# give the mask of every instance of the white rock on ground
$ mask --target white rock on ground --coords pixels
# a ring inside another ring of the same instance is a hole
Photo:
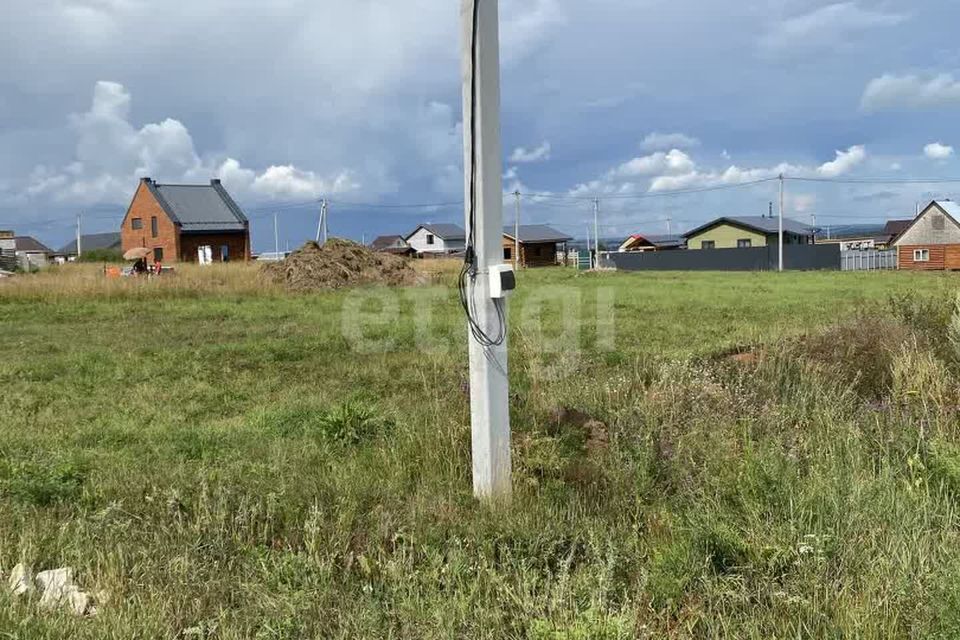
[[[36,580],[42,590],[40,605],[45,608],[52,609],[65,605],[76,615],[95,615],[96,609],[93,605],[93,600],[89,594],[80,590],[73,582],[73,570],[69,567],[37,573]]]
[[[35,586],[32,574],[30,568],[21,563],[15,566],[9,579],[9,588],[14,595],[24,595],[34,590]]]
[[[36,580],[42,591],[40,606],[47,608],[54,608],[58,606],[69,598],[73,584],[73,571],[71,567],[40,572],[36,576]]]

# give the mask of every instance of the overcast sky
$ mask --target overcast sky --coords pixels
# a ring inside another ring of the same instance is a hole
[[[71,234],[70,216],[83,210],[89,231],[112,230],[142,175],[168,182],[204,182],[218,175],[255,220],[255,246],[262,249],[272,241],[272,210],[280,209],[284,241],[296,244],[315,229],[316,207],[303,204],[324,195],[332,199],[332,232],[355,236],[404,231],[421,221],[463,221],[456,205],[429,209],[374,209],[341,203],[446,203],[463,199],[457,0],[50,0],[5,0],[0,72],[0,223],[56,245]],[[689,196],[662,196],[678,190],[738,184],[778,174],[826,178],[889,177],[894,179],[960,176],[954,147],[960,145],[960,49],[955,42],[960,6],[943,0],[826,2],[809,0],[501,0],[504,189],[601,198],[605,235],[665,231],[668,216],[675,231],[721,214],[761,215],[776,194],[775,183]],[[949,197],[959,186],[790,184],[787,197],[790,216],[833,224],[909,216],[920,198]],[[590,203],[556,198],[525,202],[525,216],[582,236]],[[657,199],[609,198],[656,193]]]

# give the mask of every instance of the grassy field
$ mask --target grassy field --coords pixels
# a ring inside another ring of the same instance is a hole
[[[434,274],[432,286],[289,295],[260,279],[251,267],[190,269],[161,282],[105,281],[92,266],[0,282],[0,569],[24,561],[38,570],[72,565],[82,587],[112,594],[95,619],[39,611],[35,601],[0,593],[0,638],[520,638],[560,640],[615,638],[957,637],[960,633],[960,364],[950,325],[960,281],[955,276],[899,273],[693,274],[576,274],[562,269],[524,272],[511,307],[511,369],[515,497],[510,507],[489,510],[471,499],[465,331],[448,271]]]

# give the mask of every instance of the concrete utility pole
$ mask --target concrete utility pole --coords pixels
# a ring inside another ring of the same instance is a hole
[[[321,209],[316,239],[316,242],[321,245],[326,244],[328,237],[327,215],[328,211],[327,200],[325,198],[321,200]]]
[[[77,260],[79,261],[81,257],[81,253],[82,249],[81,244],[81,234],[82,218],[82,214],[78,214],[77,217],[76,233],[77,255]]]
[[[813,232],[814,239],[816,239],[817,230],[816,215],[815,213],[811,213],[811,225]]]
[[[781,172],[779,176],[779,221],[778,244],[778,271],[782,272],[784,269],[784,176]]]
[[[472,238],[476,277],[466,276],[466,295],[471,303],[472,319],[488,336],[496,336],[502,327],[505,336],[501,343],[484,347],[472,330],[468,332],[470,368],[473,485],[475,497],[490,501],[507,501],[511,495],[511,469],[509,395],[505,309],[500,308],[506,301],[491,299],[490,270],[503,264],[502,236],[503,232],[502,154],[500,136],[500,78],[498,0],[461,0],[463,104],[465,155],[466,229],[468,240]]]
[[[278,214],[276,211],[274,214],[274,224],[275,246],[275,259],[279,259],[280,255],[279,241],[278,224]]]
[[[521,195],[521,192],[518,190],[514,192],[515,200],[515,238],[514,261],[514,268],[516,272],[520,269],[520,253],[521,249],[520,236]]]
[[[594,241],[595,261],[594,268],[599,268],[600,266],[599,232],[598,220],[599,216],[599,198],[594,198]]]
[[[672,217],[667,217],[666,221],[667,227],[667,232],[668,236],[672,236]]]

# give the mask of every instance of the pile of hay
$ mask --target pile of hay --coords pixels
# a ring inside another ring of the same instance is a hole
[[[406,258],[373,251],[368,248],[348,240],[332,239],[322,247],[315,242],[308,242],[282,262],[264,264],[263,273],[267,278],[294,291],[310,291],[336,289],[353,286],[377,284],[391,286],[403,286],[419,284],[421,280],[420,276],[410,265]]]

